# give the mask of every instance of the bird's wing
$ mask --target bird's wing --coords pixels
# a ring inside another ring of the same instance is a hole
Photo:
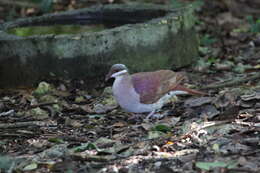
[[[147,104],[151,104],[156,102],[157,101],[165,94],[176,87],[184,78],[184,75],[181,73],[176,73],[170,70],[158,70],[160,71],[150,72],[144,72],[138,73],[131,75],[134,87],[136,92],[140,95],[140,99],[141,103]]]

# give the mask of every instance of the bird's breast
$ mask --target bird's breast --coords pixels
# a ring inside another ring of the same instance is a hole
[[[131,83],[131,80],[124,78],[124,76],[120,76],[115,79],[114,83],[112,88],[114,96],[120,106],[127,111],[130,112],[140,113],[145,112],[150,112],[154,109],[149,105],[148,105],[140,103],[140,97],[136,91],[135,90]]]

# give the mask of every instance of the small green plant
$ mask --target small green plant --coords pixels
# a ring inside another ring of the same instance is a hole
[[[41,11],[45,13],[48,12],[50,12],[52,10],[53,0],[31,0],[34,2],[39,4],[40,6]]]
[[[179,0],[171,0],[171,5],[176,8],[179,8],[185,6],[185,4],[186,4],[188,3],[183,1]],[[193,4],[192,5],[195,9],[199,9],[204,3],[204,0],[197,0],[193,1],[192,3],[190,2],[188,2],[189,4]]]
[[[169,126],[162,124],[158,124],[152,128],[152,130],[157,131],[164,132],[162,133],[166,133],[172,130],[171,129]]]
[[[171,4],[174,8],[178,8],[183,7],[184,3],[179,0],[171,0]]]
[[[48,12],[52,10],[52,4],[53,4],[52,0],[42,0],[42,1],[40,6],[42,11],[44,12]]]
[[[257,33],[259,33],[260,31],[260,18],[256,20],[252,17],[254,16],[248,16],[247,19],[250,25],[250,32]]]
[[[204,46],[209,46],[217,41],[217,39],[210,36],[211,35],[206,34],[202,36],[200,40],[201,45]]]

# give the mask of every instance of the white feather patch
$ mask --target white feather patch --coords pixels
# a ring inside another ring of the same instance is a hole
[[[122,74],[127,73],[127,70],[123,70],[118,72],[117,72],[111,75],[111,77],[117,78],[116,77],[121,75]]]

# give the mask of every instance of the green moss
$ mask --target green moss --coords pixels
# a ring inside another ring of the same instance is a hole
[[[50,84],[49,84],[46,82],[40,82],[38,86],[34,92],[32,93],[37,96],[41,96],[51,92],[52,88],[51,88]]]
[[[184,13],[182,17],[183,17],[184,27],[185,30],[189,30],[190,29],[194,26],[195,20],[194,11],[194,7],[190,6],[189,5],[186,9],[186,12]]]
[[[23,37],[35,35],[41,35],[52,34],[56,35],[65,34],[75,34],[85,32],[96,32],[101,31],[105,29],[104,25],[55,25],[51,26],[35,26],[25,27],[13,28],[7,31],[7,33],[12,34],[14,34],[18,36],[23,36]]]

